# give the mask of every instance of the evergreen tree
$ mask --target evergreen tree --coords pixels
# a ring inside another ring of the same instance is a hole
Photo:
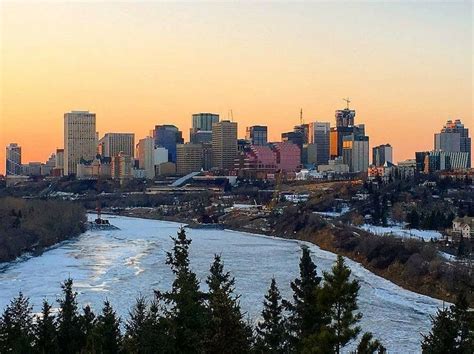
[[[320,284],[321,278],[317,276],[316,270],[316,266],[312,261],[308,247],[302,247],[302,255],[299,266],[300,270],[300,278],[295,279],[291,284],[293,292],[293,302],[284,301],[284,305],[289,312],[288,323],[288,327],[290,338],[290,345],[293,350],[302,351],[305,345],[314,347],[318,345],[323,345],[324,326],[329,323],[327,309],[324,309],[320,296],[321,290]]]
[[[80,328],[83,340],[85,351],[92,354],[95,350],[95,344],[96,340],[94,331],[96,323],[95,315],[89,305],[86,305],[83,309],[83,314],[79,318]]]
[[[183,353],[188,353],[195,352],[200,353],[204,351],[204,346],[206,335],[206,330],[208,323],[208,314],[205,304],[205,294],[200,291],[196,274],[191,271],[189,263],[189,247],[191,240],[187,239],[184,228],[181,228],[176,238],[172,238],[174,245],[172,252],[168,252],[166,262],[171,268],[175,276],[171,291],[163,293],[155,291],[158,300],[164,300],[166,306],[166,314],[175,344],[175,351]]]
[[[472,348],[474,348],[474,315],[469,310],[465,295],[461,293],[458,297],[455,304],[449,308],[438,310],[437,315],[432,320],[433,326],[431,332],[423,338],[422,347],[423,353],[435,354],[440,353],[456,353],[465,354],[472,353]]]
[[[126,352],[135,353],[139,353],[139,348],[143,348],[146,337],[144,327],[145,329],[145,322],[147,318],[147,305],[144,297],[141,296],[136,299],[136,303],[132,309],[129,313],[129,319],[126,321],[125,328],[124,346]]]
[[[59,306],[59,312],[57,317],[58,339],[58,344],[59,348],[62,353],[75,353],[80,352],[84,344],[84,336],[81,330],[81,325],[78,313],[78,307],[76,298],[78,294],[72,289],[73,283],[72,278],[69,278],[61,285],[63,294],[63,298],[58,300]]]
[[[271,284],[267,294],[265,295],[264,306],[262,313],[262,321],[257,324],[256,333],[257,331],[257,351],[263,353],[286,353],[287,339],[285,324],[285,319],[283,313],[282,299],[274,278],[272,278]]]
[[[58,351],[56,336],[57,336],[54,316],[52,315],[51,310],[52,306],[44,299],[42,307],[41,316],[37,316],[35,328],[35,352],[42,354],[48,354],[57,353]]]
[[[324,274],[325,283],[322,292],[328,306],[331,319],[330,330],[333,337],[335,352],[339,354],[341,349],[351,340],[357,337],[360,331],[360,327],[356,325],[362,317],[362,313],[354,313],[358,310],[357,299],[358,293],[360,286],[357,280],[350,281],[351,270],[345,264],[342,256],[338,256],[337,260],[330,273],[326,272]]]
[[[32,308],[29,303],[29,299],[27,298],[20,292],[18,297],[12,300],[5,310],[0,320],[0,353],[28,353],[32,352],[34,338],[33,317],[31,312]]]
[[[361,340],[358,345],[357,350],[352,354],[373,354],[377,353],[380,354],[384,354],[387,352],[384,346],[377,340],[373,340],[373,336],[371,332],[367,332],[362,336]]]
[[[432,321],[433,325],[432,330],[427,336],[423,336],[422,347],[423,354],[442,354],[455,353],[454,349],[456,343],[457,329],[454,323],[451,312],[448,308],[444,309],[439,309],[435,317],[432,317]]]
[[[239,302],[239,296],[234,296],[234,289],[235,279],[231,277],[229,272],[224,272],[224,267],[220,255],[215,255],[213,263],[210,268],[210,273],[206,282],[209,288],[208,299],[209,315],[210,313],[208,328],[206,350],[207,353],[244,353],[250,351],[252,332],[250,328],[245,322],[242,315]]]
[[[121,342],[120,325],[120,319],[118,319],[115,312],[108,301],[106,300],[103,307],[102,314],[98,316],[95,331],[97,338],[97,342],[96,348],[98,352],[105,354],[111,354],[118,353],[120,346]]]

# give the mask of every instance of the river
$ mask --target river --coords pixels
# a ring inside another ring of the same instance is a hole
[[[100,311],[103,300],[108,299],[122,318],[126,318],[135,297],[139,295],[152,296],[153,289],[168,290],[172,281],[172,274],[165,262],[166,252],[171,249],[172,242],[169,236],[174,235],[181,224],[168,222],[121,217],[110,217],[111,222],[121,229],[114,231],[89,231],[74,240],[66,241],[38,256],[0,265],[0,306],[2,310],[21,291],[30,298],[35,311],[39,311],[42,300],[46,299],[53,303],[60,294],[60,282],[70,276],[74,281],[80,305],[91,304],[96,312]],[[227,269],[236,277],[236,292],[242,294],[241,301],[242,307],[254,321],[258,317],[262,307],[263,297],[267,290],[272,276],[276,279],[284,298],[291,298],[290,282],[297,276],[301,242],[230,231],[199,229],[188,229],[188,235],[192,240],[190,255],[192,267],[204,284],[214,253],[220,253]],[[372,331],[377,338],[381,338],[390,353],[413,353],[420,352],[421,333],[427,333],[430,328],[430,317],[443,302],[408,291],[370,272],[351,260],[346,260],[361,285],[359,299],[360,311],[364,314],[361,323],[363,331]],[[330,269],[337,256],[308,243],[319,274]]]

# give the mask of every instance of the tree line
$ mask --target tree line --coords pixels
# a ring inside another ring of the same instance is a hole
[[[362,315],[358,310],[357,298],[360,286],[357,280],[350,280],[351,271],[345,264],[343,258],[339,256],[331,270],[319,276],[308,249],[303,247],[299,267],[299,276],[291,283],[292,299],[283,299],[273,278],[264,299],[260,320],[253,327],[240,308],[239,296],[235,294],[235,279],[225,270],[221,257],[216,254],[206,280],[208,291],[202,291],[196,275],[189,266],[189,248],[192,241],[186,237],[185,229],[181,229],[175,238],[172,250],[167,253],[167,263],[173,271],[174,279],[170,291],[155,291],[153,299],[149,302],[143,297],[137,298],[124,324],[106,299],[101,312],[96,315],[89,306],[79,309],[76,293],[73,288],[73,281],[69,278],[63,283],[57,311],[52,311],[52,305],[44,301],[40,315],[33,315],[29,300],[21,293],[7,307],[0,319],[0,353],[7,353],[339,353],[350,343],[361,337],[353,354],[386,353],[384,346],[370,333],[361,334],[359,323]],[[467,307],[465,303],[440,312],[435,319],[433,331],[424,338],[423,351],[427,353],[467,353],[473,342],[473,324],[467,313]]]
[[[86,219],[86,213],[84,208],[77,204],[54,200],[36,200],[6,197],[7,198],[0,198],[0,262],[11,261],[26,252],[38,252],[45,248],[67,239],[78,235],[84,231]]]

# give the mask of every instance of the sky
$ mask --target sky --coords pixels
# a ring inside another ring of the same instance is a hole
[[[280,140],[281,132],[291,130],[298,122],[301,107],[305,122],[328,121],[335,126],[334,111],[345,107],[344,97],[350,97],[351,107],[356,110],[356,124],[365,123],[371,146],[389,142],[393,147],[395,161],[414,157],[414,152],[433,148],[433,134],[441,129],[447,119],[461,118],[473,135],[473,6],[471,2],[388,1],[335,1],[329,2],[122,2],[100,1],[47,2],[29,1],[0,2],[0,160],[5,161],[5,146],[12,141],[22,145],[23,162],[45,161],[55,149],[63,147],[63,114],[72,110],[88,110],[97,114],[97,126],[100,136],[108,132],[134,132],[137,140],[146,136],[156,124],[170,123],[179,126],[188,140],[192,112],[218,112],[223,120],[228,118],[230,109],[239,125],[239,135],[243,137],[246,125],[267,124],[271,140]],[[0,173],[4,173],[5,165],[2,161]]]

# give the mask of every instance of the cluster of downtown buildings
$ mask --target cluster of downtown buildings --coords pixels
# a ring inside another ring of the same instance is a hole
[[[365,134],[365,124],[355,124],[356,112],[348,107],[335,112],[336,125],[332,127],[329,122],[319,122],[303,123],[301,114],[300,123],[291,131],[282,133],[280,142],[268,142],[268,126],[258,125],[247,127],[244,139],[238,139],[238,126],[236,122],[220,119],[219,115],[211,113],[192,114],[192,127],[189,133],[189,142],[185,143],[182,132],[174,124],[156,125],[147,136],[136,142],[134,133],[106,133],[100,140],[96,128],[96,114],[86,111],[74,111],[64,114],[64,148],[56,150],[45,163],[33,162],[22,164],[20,145],[13,143],[6,147],[6,177],[21,178],[28,176],[61,176],[74,175],[80,179],[109,178],[124,180],[135,178],[152,179],[163,176],[181,176],[201,171],[208,171],[215,174],[264,179],[273,177],[279,172],[290,178],[333,178],[337,175],[355,175],[368,172],[369,177],[379,176],[385,177],[396,169],[405,176],[410,176],[417,172],[431,173],[435,171],[466,169],[471,167],[471,141],[468,130],[459,120],[447,122],[440,133],[435,134],[434,151],[415,152],[415,158],[394,164],[392,147],[388,144],[372,147],[372,165],[369,161],[369,137]]]

